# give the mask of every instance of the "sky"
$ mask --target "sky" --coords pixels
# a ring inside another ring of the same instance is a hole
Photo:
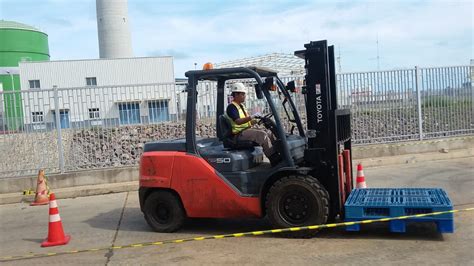
[[[303,50],[305,43],[325,39],[335,46],[336,56],[340,55],[341,72],[381,70],[429,66],[466,65],[474,58],[474,1],[470,0],[401,0],[367,1],[319,0],[315,1],[293,0],[203,0],[199,1],[171,0],[128,0],[129,19],[134,57],[174,55],[175,77],[184,77],[184,72],[195,67],[194,62],[199,68],[206,62],[219,62],[262,55],[276,52],[292,54],[296,50]],[[18,21],[38,28],[48,34],[51,60],[92,59],[99,57],[95,0],[0,0],[0,19]]]

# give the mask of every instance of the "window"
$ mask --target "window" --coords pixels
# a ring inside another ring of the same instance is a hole
[[[97,84],[96,77],[86,77],[86,85],[89,86],[96,86]]]
[[[92,119],[99,119],[100,117],[100,115],[99,108],[89,108],[89,118]]]
[[[43,121],[43,112],[32,112],[32,122],[35,123],[42,123]]]
[[[40,80],[29,80],[29,85],[30,89],[40,89]]]
[[[137,102],[129,102],[127,103],[119,103],[119,107],[120,123],[123,124],[137,124],[141,122],[140,119],[140,112],[139,103]]]
[[[160,100],[158,101],[152,101],[148,102],[149,114],[149,121],[152,122],[158,122],[169,121],[169,117],[168,102],[167,100]]]
[[[64,129],[64,128],[68,128],[70,127],[69,114],[69,110],[60,110],[59,113],[60,127]],[[54,118],[54,123],[56,127],[56,111],[52,111]]]

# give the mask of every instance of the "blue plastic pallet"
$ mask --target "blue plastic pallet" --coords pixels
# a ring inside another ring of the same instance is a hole
[[[370,188],[366,189],[354,189],[349,196],[345,204],[345,221],[358,221],[372,219],[377,219],[419,214],[443,211],[448,211],[453,209],[452,204],[445,191],[439,188]],[[454,233],[454,222],[452,213],[440,215],[389,221],[390,229],[391,232],[406,232],[406,224],[409,222],[433,222],[437,224],[438,232],[445,233]],[[347,231],[360,231],[360,224],[345,227]]]

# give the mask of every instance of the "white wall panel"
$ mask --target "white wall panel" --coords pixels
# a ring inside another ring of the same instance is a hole
[[[20,62],[20,77],[22,89],[28,89],[29,85],[28,80],[40,80],[42,90],[55,87],[61,88],[82,87],[86,86],[86,77],[96,77],[98,86],[123,85],[154,83],[163,83],[174,82],[173,57],[146,57],[144,58],[106,59],[88,60],[59,61],[37,62]]]

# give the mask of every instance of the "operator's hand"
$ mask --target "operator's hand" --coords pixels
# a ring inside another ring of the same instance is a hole
[[[251,115],[252,120],[253,119],[261,117],[263,115],[259,112],[257,112]]]

